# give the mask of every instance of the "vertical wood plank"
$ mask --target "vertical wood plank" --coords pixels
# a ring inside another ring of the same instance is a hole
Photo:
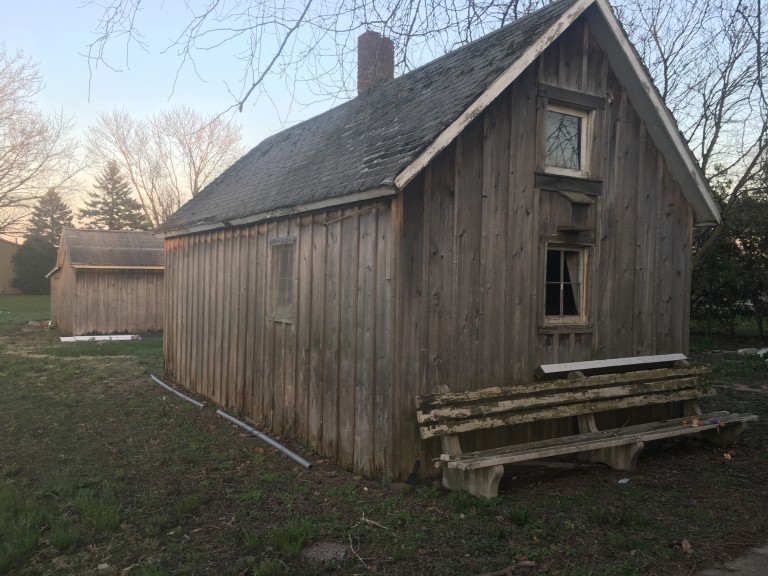
[[[340,296],[341,252],[341,228],[337,222],[327,225],[325,305],[325,332],[324,336],[325,346],[324,376],[323,419],[323,439],[324,451],[333,458],[338,457],[339,421],[339,362],[341,307]],[[331,212],[327,214],[329,221],[338,218],[341,214],[337,212]]]
[[[394,233],[392,218],[392,210],[391,205],[377,211],[376,274],[376,308],[374,349],[375,353],[375,390],[373,394],[374,434],[372,440],[374,448],[374,465],[377,471],[387,479],[391,479],[391,423],[394,403],[392,391],[396,385],[394,381],[395,374],[394,347],[395,338],[393,290],[394,275],[392,258]]]
[[[247,273],[247,289],[245,313],[247,318],[245,345],[245,377],[243,395],[243,404],[245,413],[253,419],[259,419],[260,407],[255,401],[255,391],[257,384],[258,371],[256,367],[260,357],[257,353],[256,347],[258,326],[258,300],[260,293],[257,282],[259,265],[257,247],[257,225],[247,227],[246,246],[244,251]]]
[[[339,272],[340,284],[339,346],[338,417],[338,461],[341,466],[350,467],[354,461],[353,454],[354,448],[357,383],[356,365],[357,345],[356,333],[357,317],[359,238],[359,217],[354,214],[356,208],[350,208],[341,222],[331,225],[341,227]]]
[[[454,262],[455,287],[454,302],[456,329],[454,340],[455,350],[451,355],[456,361],[454,375],[456,389],[468,389],[478,387],[477,368],[479,356],[479,293],[477,286],[480,273],[481,232],[482,228],[483,144],[483,118],[478,118],[469,125],[459,137],[457,149],[457,189],[455,197]]]
[[[297,239],[297,298],[296,315],[297,323],[296,370],[295,423],[294,427],[296,435],[306,442],[309,438],[310,359],[312,320],[311,300],[313,283],[312,270],[313,217],[309,216],[304,216],[299,219]]]
[[[455,382],[454,334],[455,326],[454,286],[455,282],[454,257],[455,198],[456,146],[452,145],[440,154],[426,174],[424,193],[425,220],[424,231],[429,243],[424,247],[429,251],[422,256],[425,260],[427,268],[428,304],[427,313],[426,377],[424,383],[428,391],[438,391],[443,385],[453,389]]]
[[[326,298],[327,270],[326,261],[327,229],[324,223],[325,215],[315,215],[309,220],[312,224],[311,237],[311,280],[310,295],[311,303],[309,312],[310,316],[310,364],[308,437],[310,446],[319,447],[323,441],[324,419],[325,373],[325,362],[327,345],[325,339]]]
[[[504,363],[498,360],[506,354],[508,349],[505,335],[507,270],[506,257],[509,206],[510,150],[511,119],[508,102],[512,92],[508,89],[502,98],[488,112],[484,145],[483,212],[482,220],[483,242],[481,257],[483,284],[481,292],[481,333],[485,342],[480,346],[483,353],[480,361],[482,386],[508,384]]]
[[[378,264],[377,260],[378,220],[378,211],[374,209],[359,216],[358,241],[358,255],[356,289],[356,326],[355,385],[356,389],[354,413],[355,417],[353,445],[354,469],[369,475],[374,469],[375,392],[376,338],[378,329],[376,325],[378,302],[377,286]]]

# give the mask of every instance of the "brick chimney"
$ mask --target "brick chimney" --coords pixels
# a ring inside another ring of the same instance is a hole
[[[362,94],[384,84],[394,77],[394,45],[392,40],[373,31],[368,30],[358,37],[358,94]]]

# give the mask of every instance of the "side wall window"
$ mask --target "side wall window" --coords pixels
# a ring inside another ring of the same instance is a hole
[[[285,237],[270,240],[271,274],[271,291],[272,319],[281,322],[293,322],[295,315],[295,257],[296,237]]]

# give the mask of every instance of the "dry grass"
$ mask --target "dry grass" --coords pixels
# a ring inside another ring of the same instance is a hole
[[[761,542],[768,530],[767,395],[760,390],[768,375],[764,361],[705,356],[714,363],[721,385],[716,407],[760,413],[762,419],[725,460],[723,451],[694,442],[676,441],[650,447],[641,457],[638,470],[629,474],[596,467],[573,471],[517,470],[504,479],[502,497],[485,502],[427,483],[415,490],[391,491],[374,482],[356,478],[315,455],[305,454],[316,466],[307,472],[216,416],[211,409],[198,410],[168,394],[149,380],[149,373],[161,373],[161,342],[61,345],[52,331],[20,332],[24,317],[36,314],[17,299],[17,310],[0,318],[0,573],[39,575],[96,573],[105,574],[155,575],[176,574],[479,574],[515,565],[519,574],[622,575],[677,575],[716,564]],[[353,552],[336,567],[303,567],[298,551],[307,543],[327,540],[349,544]],[[9,306],[0,297],[0,311]]]

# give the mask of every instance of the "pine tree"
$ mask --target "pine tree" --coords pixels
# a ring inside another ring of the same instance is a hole
[[[51,188],[39,201],[32,214],[28,231],[27,238],[31,236],[38,236],[54,247],[58,244],[63,228],[71,226],[73,217],[71,209],[63,200],[55,188]]]
[[[80,210],[80,217],[87,220],[90,225],[96,228],[110,230],[147,230],[149,226],[139,203],[130,196],[131,190],[129,184],[121,174],[117,162],[111,161],[107,165],[101,175],[97,178],[94,187],[97,191],[89,192],[89,199],[85,202],[86,208]]]
[[[15,253],[12,258],[15,276],[11,284],[26,294],[50,294],[50,281],[44,276],[55,266],[57,255],[57,248],[39,236],[32,236],[27,238]]]
[[[57,244],[61,235],[63,228],[71,225],[72,215],[70,208],[65,204],[57,191],[53,188],[40,198],[32,214],[28,231],[25,242],[16,252],[13,257],[15,277],[11,285],[27,294],[46,294],[50,292],[50,283],[44,276],[55,266],[57,255]]]

